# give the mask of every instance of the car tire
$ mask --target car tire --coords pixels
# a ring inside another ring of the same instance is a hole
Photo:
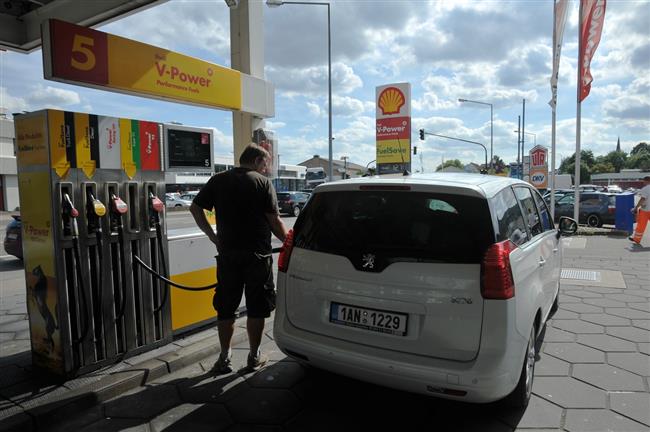
[[[602,221],[600,217],[596,214],[589,214],[587,218],[587,225],[591,227],[601,227],[602,225]]]
[[[292,212],[294,217],[298,217],[300,215],[301,211],[300,207],[299,206],[295,206],[294,208],[293,206],[293,212]]]
[[[518,384],[512,392],[507,398],[508,405],[513,407],[522,408],[528,406],[532,392],[535,364],[537,352],[536,351],[536,326],[533,324],[526,349],[526,350]]]

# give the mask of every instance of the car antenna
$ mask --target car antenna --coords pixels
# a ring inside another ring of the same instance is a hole
[[[402,174],[404,176],[408,176],[411,174],[406,168],[406,166],[403,155],[401,143],[399,137],[397,137],[398,144],[400,152],[401,159],[402,161],[402,165],[404,168],[404,170]]]

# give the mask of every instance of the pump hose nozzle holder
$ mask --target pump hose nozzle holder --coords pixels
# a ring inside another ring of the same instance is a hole
[[[128,206],[123,200],[113,193],[111,196],[111,221],[114,221],[118,236],[118,241],[120,248],[121,266],[120,270],[122,286],[121,301],[120,307],[116,314],[115,321],[121,319],[124,315],[126,308],[126,293],[127,293],[124,276],[126,271],[124,253],[124,237],[122,221],[122,215],[128,212]],[[113,227],[113,223],[111,223],[111,227]]]
[[[78,238],[78,227],[76,219],[79,213],[74,206],[69,195],[65,193],[62,200],[62,213],[64,225],[64,234],[72,236],[73,254],[76,266],[76,272],[80,295],[83,306],[79,308],[81,312],[82,320],[82,328],[79,337],[72,340],[73,344],[78,344],[84,341],[87,336],[90,325],[86,310],[88,304],[84,288],[83,275],[81,269],[81,263]]]
[[[164,208],[164,203],[151,192],[149,192],[148,201],[150,222],[154,227],[156,231],[157,242],[160,256],[159,259],[162,269],[162,276],[167,276],[166,259],[164,251],[163,242],[162,229],[160,223],[160,214]],[[153,310],[154,313],[158,313],[165,305],[168,299],[169,293],[168,294],[169,288],[167,284],[163,284],[163,294],[159,305],[155,306]]]

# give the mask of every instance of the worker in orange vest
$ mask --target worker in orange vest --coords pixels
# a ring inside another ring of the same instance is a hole
[[[643,177],[644,185],[638,193],[640,200],[632,210],[633,213],[637,215],[637,224],[633,236],[628,238],[636,244],[640,244],[642,238],[647,225],[650,220],[650,176]]]

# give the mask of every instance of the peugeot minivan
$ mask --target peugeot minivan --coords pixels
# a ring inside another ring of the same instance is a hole
[[[541,195],[526,182],[497,176],[446,173],[442,174],[371,177],[328,183],[317,187],[286,240],[278,261],[278,294],[274,330],[276,344],[287,355],[303,363],[351,377],[402,390],[470,402],[490,402],[509,396],[513,405],[526,406],[531,394],[536,352],[535,342],[558,300],[562,253],[559,236],[576,232],[576,222],[563,217],[557,230]]]

